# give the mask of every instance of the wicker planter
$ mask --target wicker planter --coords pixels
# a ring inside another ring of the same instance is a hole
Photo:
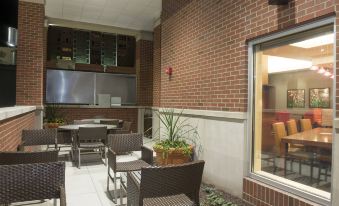
[[[189,156],[179,149],[174,149],[174,148],[169,151],[167,155],[166,152],[164,150],[156,148],[153,148],[156,153],[156,164],[159,165],[173,165],[186,163],[191,161],[191,156]],[[191,145],[191,149],[193,152],[193,148]]]

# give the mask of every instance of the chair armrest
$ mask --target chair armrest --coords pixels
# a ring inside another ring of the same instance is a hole
[[[115,152],[110,148],[109,147],[107,155],[108,161],[108,166],[114,171],[116,171],[116,156],[117,156]]]
[[[64,187],[60,187],[60,206],[66,206],[66,199],[65,188]]]
[[[141,159],[147,163],[151,165],[153,165],[153,150],[148,148],[144,146],[141,146]]]

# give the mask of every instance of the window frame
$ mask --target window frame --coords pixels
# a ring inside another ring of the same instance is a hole
[[[303,189],[288,182],[294,182],[286,179],[287,180],[283,182],[276,180],[281,178],[272,178],[252,172],[254,161],[253,155],[254,151],[254,136],[255,132],[254,127],[255,116],[254,114],[255,104],[254,100],[255,90],[255,60],[254,49],[256,45],[269,41],[285,37],[291,35],[307,31],[307,30],[314,29],[328,25],[333,25],[334,38],[333,55],[334,68],[336,68],[336,29],[335,16],[325,18],[301,25],[272,34],[254,39],[248,42],[248,86],[247,131],[247,162],[249,163],[247,167],[247,176],[253,179],[282,190],[323,205],[331,205],[331,195],[333,192],[333,184],[331,184],[331,190],[329,198]],[[336,111],[336,103],[335,105],[336,97],[336,69],[332,72],[334,72],[332,100],[333,110]],[[334,160],[335,138],[334,138],[332,148],[332,168],[335,167]],[[333,183],[334,169],[332,169],[331,179]],[[335,135],[335,127],[333,127],[333,138]],[[335,119],[335,112],[333,112],[333,122]]]

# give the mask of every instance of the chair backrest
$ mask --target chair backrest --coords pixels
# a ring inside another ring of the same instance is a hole
[[[333,125],[333,109],[323,109],[322,112],[322,126],[325,127],[332,127]]]
[[[52,150],[50,151],[29,152],[0,152],[0,165],[25,164],[42,163],[53,162],[57,162],[58,160],[58,150]]]
[[[95,124],[95,121],[93,120],[74,120],[73,123],[74,125],[89,124]]]
[[[51,162],[49,163],[23,164],[9,165],[0,165],[0,204],[8,204],[16,202],[20,202],[47,199],[60,198],[60,191],[65,188],[65,162]]]
[[[51,145],[56,144],[57,138],[57,129],[33,129],[29,130],[23,130],[22,133],[22,146],[26,146],[45,145]]]
[[[201,161],[197,161],[179,165],[166,166],[162,167],[150,167],[141,169],[140,197],[139,201],[142,202],[144,198],[150,198],[166,196],[181,194],[185,194],[197,205],[199,205],[199,193],[202,177],[204,165],[205,161],[199,160]]]
[[[300,119],[301,131],[305,131],[313,129],[312,128],[311,120],[309,119]]]
[[[95,141],[105,140],[106,142],[107,136],[107,127],[79,127],[78,140],[82,141],[87,140],[97,140]]]
[[[125,122],[124,120],[123,125],[121,129],[122,130],[127,131],[131,131],[131,126],[132,122],[126,121]]]
[[[273,124],[273,129],[275,141],[274,149],[275,151],[276,152],[280,154],[281,153],[280,149],[281,139],[282,138],[286,136],[287,136],[286,130],[285,128],[285,124],[282,122],[278,122]]]
[[[287,127],[288,135],[292,135],[298,133],[297,125],[295,119],[291,119],[286,122]]]
[[[108,146],[115,152],[119,154],[120,153],[122,153],[134,151],[140,151],[143,144],[143,135],[139,133],[130,133],[128,134],[109,134],[108,137]]]
[[[110,120],[100,120],[100,124],[113,125],[118,126],[119,124],[119,120],[117,119],[114,119]]]

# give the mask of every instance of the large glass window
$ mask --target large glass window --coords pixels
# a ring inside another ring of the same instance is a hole
[[[333,25],[330,25],[255,45],[254,46],[254,94],[253,103],[254,107],[253,116],[253,163],[252,171],[257,174],[295,185],[305,190],[311,191],[321,195],[329,194],[331,187],[333,106],[333,97],[334,61],[333,50],[334,40]]]

